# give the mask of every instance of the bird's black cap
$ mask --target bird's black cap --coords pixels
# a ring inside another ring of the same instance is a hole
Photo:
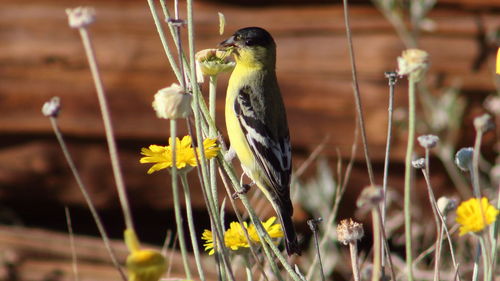
[[[261,46],[265,47],[275,45],[274,40],[269,32],[262,28],[258,27],[247,27],[238,30],[228,39],[219,44],[224,47],[233,46],[239,47],[246,46]]]

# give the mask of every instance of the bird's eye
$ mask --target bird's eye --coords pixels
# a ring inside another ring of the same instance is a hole
[[[256,41],[252,39],[247,39],[246,38],[245,43],[247,46],[251,46],[256,44]]]

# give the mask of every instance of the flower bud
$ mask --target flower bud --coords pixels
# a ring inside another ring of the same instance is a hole
[[[427,68],[428,64],[428,56],[429,56],[427,52],[419,49],[408,49],[402,52],[402,56],[397,58],[398,64],[398,75],[408,75],[415,80],[418,81],[422,78],[423,74]]]
[[[428,149],[433,148],[436,146],[439,141],[439,137],[434,135],[430,135],[422,135],[417,138],[418,141],[421,147]]]
[[[491,119],[491,116],[487,113],[475,118],[473,122],[475,128],[477,132],[481,132],[483,133],[488,131],[489,130],[494,128],[494,124]]]
[[[191,113],[191,104],[192,96],[184,91],[178,84],[174,83],[169,87],[161,89],[155,94],[153,103],[152,104],[158,118],[169,119],[173,119],[184,118],[188,117]]]
[[[469,170],[472,165],[473,155],[474,151],[472,147],[465,147],[467,148],[462,148],[456,153],[455,158],[455,162],[456,164],[461,170],[465,171],[469,171]]]
[[[442,215],[445,216],[451,211],[455,209],[457,203],[455,199],[450,198],[443,196],[444,197],[440,197],[437,201],[437,206]]]
[[[372,208],[376,206],[383,201],[384,197],[384,193],[383,189],[379,186],[369,186],[365,188],[364,188],[357,200],[357,206],[360,207],[366,205]]]
[[[364,233],[363,226],[362,224],[354,221],[350,218],[349,219],[345,219],[341,221],[339,225],[337,227],[337,237],[338,241],[346,245],[350,243],[355,242],[363,237]]]
[[[228,60],[228,52],[215,49],[204,49],[206,50],[199,51],[196,55],[196,63],[200,70],[203,75],[210,76],[215,76],[222,72],[226,72],[230,71],[235,67],[235,63]]]
[[[82,28],[87,26],[95,21],[95,12],[94,8],[90,7],[79,7],[71,9],[66,9],[66,14],[67,12],[69,25],[72,28]]]
[[[49,101],[44,103],[43,107],[42,108],[42,114],[47,117],[57,117],[59,114],[61,107],[60,102],[60,98],[58,97],[54,97]]]
[[[419,158],[415,160],[412,160],[412,166],[416,169],[421,169],[425,168],[425,159],[423,158]]]

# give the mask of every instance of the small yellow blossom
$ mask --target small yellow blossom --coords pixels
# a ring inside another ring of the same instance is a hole
[[[237,251],[243,248],[249,248],[250,246],[244,232],[244,230],[240,223],[236,222],[231,222],[230,227],[224,234],[224,243],[226,247],[234,251]],[[276,217],[270,217],[267,221],[262,223],[266,231],[271,238],[279,238],[284,236],[282,229],[280,224],[274,224],[276,220]],[[212,232],[209,230],[205,230],[202,235],[202,239],[206,241],[203,245],[206,251],[211,255],[215,254]],[[260,240],[255,227],[252,223],[249,227],[245,221],[244,226],[248,233],[251,242],[255,243],[259,243]]]
[[[124,233],[125,238],[125,242],[130,252],[126,261],[126,267],[128,271],[128,281],[158,281],[165,272],[167,268],[165,259],[162,254],[155,250],[149,249],[140,249],[140,243],[134,231],[130,229],[126,229]]]
[[[140,163],[156,163],[146,172],[150,174],[156,171],[172,167],[172,139],[169,139],[169,146],[150,145],[149,148],[141,148],[141,154],[145,156],[140,159]],[[182,139],[176,138],[176,167],[179,169],[188,169],[197,166],[196,155],[194,154],[194,150],[192,146],[192,140],[190,136],[184,136]],[[208,138],[203,141],[204,151],[206,159],[210,159],[216,157],[218,152],[220,149],[217,145],[215,138]],[[199,159],[200,157],[200,151],[197,147],[196,149]]]
[[[481,231],[494,222],[499,212],[494,206],[489,203],[487,198],[484,197],[480,200],[476,198],[472,198],[460,204],[457,209],[457,216],[456,220],[460,225],[460,231],[459,235],[461,236],[467,233],[472,232],[476,233]]]
[[[215,49],[207,49],[199,51],[196,55],[196,64],[198,71],[204,75],[211,76],[215,76],[222,72],[226,72],[230,71],[235,67],[235,63],[228,60],[229,54],[228,52]]]

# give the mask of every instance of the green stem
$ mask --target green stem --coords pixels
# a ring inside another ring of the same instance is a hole
[[[488,247],[487,248],[486,242],[482,234],[479,235],[479,240],[481,247],[483,259],[483,280],[488,280],[490,273],[491,270]],[[487,233],[484,233],[484,235],[487,235]]]
[[[194,225],[191,199],[189,185],[187,180],[186,173],[182,173],[180,176],[184,191],[186,207],[186,211],[191,241],[195,258],[196,265],[199,273],[200,280],[205,280],[204,272],[202,267],[201,260],[198,243],[197,241],[196,230]]]
[[[471,175],[472,176],[473,186],[474,196],[479,200],[481,199],[480,180],[479,168],[480,148],[482,140],[482,136],[483,132],[479,129],[477,129],[475,140],[473,156]],[[483,215],[483,221],[484,219],[484,213]],[[482,212],[482,207],[481,210]]]
[[[178,172],[176,164],[176,150],[177,152],[176,143],[176,129],[177,125],[176,120],[170,120],[170,134],[172,150],[172,162],[173,164],[171,170],[172,184],[172,188],[174,204],[175,217],[178,236],[184,268],[186,275],[187,279],[192,279],[190,270],[189,266],[189,262],[187,254],[187,250],[183,228],[183,223],[180,204],[178,186],[178,181],[177,176]]]
[[[245,268],[247,279],[247,281],[252,281],[254,280],[252,271],[252,267],[250,263],[249,258],[247,254],[243,254],[243,258],[244,262],[246,268]]]
[[[413,270],[412,266],[413,262],[412,253],[411,219],[411,187],[412,165],[411,163],[414,147],[416,114],[415,95],[416,82],[410,73],[409,78],[409,94],[408,139],[405,163],[404,193],[404,207],[405,229],[406,256],[407,274],[407,281],[413,281]]]
[[[217,80],[217,76],[209,76],[209,104],[210,116],[215,123],[216,117],[216,96]],[[210,159],[210,183],[212,194],[213,199],[216,206],[218,206],[218,197],[217,186],[216,175],[217,177],[216,170],[216,159]],[[215,127],[209,125],[209,137],[213,138],[217,137],[217,131]]]
[[[183,80],[182,75],[176,63],[173,55],[169,47],[168,46],[167,40],[160,20],[157,13],[153,0],[148,0],[148,4],[156,27],[162,44],[166,55],[172,69],[176,77],[179,82]]]
[[[492,248],[491,246],[492,252],[491,269],[490,269],[487,281],[492,281],[493,279],[493,272],[495,272],[497,256],[498,254],[498,250],[497,248],[499,236],[498,238],[498,231],[500,223],[500,218],[499,220],[498,217],[493,226],[492,235]],[[500,183],[497,189],[497,207],[496,205],[497,210],[500,210]]]
[[[96,89],[104,125],[112,167],[114,177],[122,210],[124,215],[126,226],[129,229],[134,230],[134,227],[131,213],[127,198],[124,181],[120,166],[116,143],[113,133],[113,129],[104,89],[97,64],[95,54],[89,34],[86,28],[82,26],[79,30],[89,64]]]

